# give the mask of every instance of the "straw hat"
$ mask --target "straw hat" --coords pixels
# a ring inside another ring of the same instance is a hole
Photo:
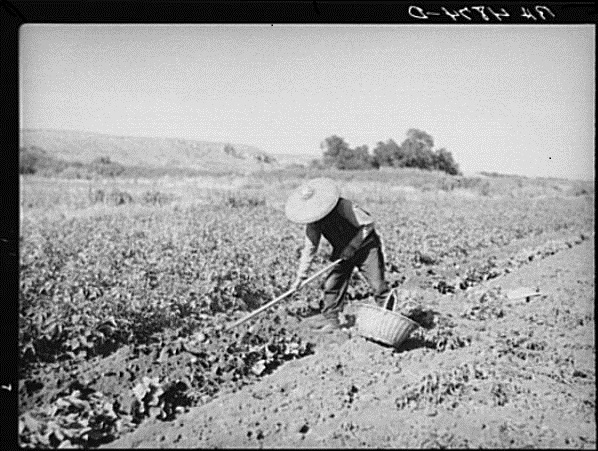
[[[333,210],[337,203],[340,196],[340,190],[332,179],[328,178],[316,178],[307,181],[292,192],[287,201],[285,207],[285,213],[288,219],[296,223],[304,224],[314,222],[324,217]]]

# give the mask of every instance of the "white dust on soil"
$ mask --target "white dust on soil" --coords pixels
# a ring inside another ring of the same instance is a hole
[[[210,403],[194,409],[171,422],[147,421],[132,433],[106,446],[110,448],[163,447],[514,447],[595,448],[595,426],[594,259],[594,238],[580,245],[526,266],[488,286],[509,290],[524,286],[540,287],[543,295],[527,299],[508,300],[502,305],[504,317],[473,321],[459,315],[476,298],[470,293],[435,297],[432,307],[457,323],[463,331],[469,329],[472,341],[470,346],[441,352],[421,346],[399,352],[365,341],[354,333],[341,332],[321,338],[314,355],[289,363],[260,381],[235,393],[224,394]],[[410,395],[412,403],[403,403]]]

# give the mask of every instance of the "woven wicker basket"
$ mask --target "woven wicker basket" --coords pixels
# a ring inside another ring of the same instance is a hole
[[[366,338],[372,339],[391,346],[398,347],[420,324],[403,315],[392,310],[395,300],[394,298],[395,294],[393,290],[387,298],[384,307],[380,307],[375,305],[359,303],[356,313],[356,323],[358,334]]]

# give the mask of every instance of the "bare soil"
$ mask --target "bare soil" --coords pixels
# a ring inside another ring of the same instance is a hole
[[[577,245],[530,263],[505,276],[466,291],[445,295],[418,287],[421,300],[435,312],[439,326],[429,331],[419,329],[397,350],[365,340],[353,328],[315,337],[296,316],[283,317],[283,326],[315,344],[314,354],[287,362],[268,375],[248,385],[221,390],[215,397],[169,421],[150,419],[105,447],[109,448],[302,447],[486,447],[596,448],[594,301],[594,237]],[[173,377],[192,362],[193,355],[183,351],[160,362],[160,355],[132,356],[126,347],[108,358],[90,363],[71,378],[93,379],[96,390],[111,394],[130,375],[131,382],[143,375]],[[540,295],[515,299],[508,298],[510,291],[523,287],[539,289]],[[124,393],[121,402],[130,403],[133,397]],[[51,384],[42,390],[47,399]]]

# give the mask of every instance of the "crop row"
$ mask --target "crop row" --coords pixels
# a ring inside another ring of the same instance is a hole
[[[522,393],[529,393],[529,389],[523,387],[515,383],[506,383],[499,369],[476,362],[468,362],[444,371],[438,370],[425,374],[418,382],[403,386],[401,395],[395,399],[395,405],[397,409],[417,409],[431,407],[436,407],[442,405],[449,409],[453,409],[459,405],[460,399],[466,393],[478,392],[478,396],[471,398],[470,402],[490,403],[494,406],[503,406],[509,402],[511,398]]]
[[[121,387],[122,392],[115,396],[108,395],[96,390],[90,385],[75,381],[45,408],[27,412],[20,416],[19,427],[20,445],[27,448],[58,448],[62,447],[93,448],[109,442],[124,433],[133,429],[147,418],[170,420],[189,407],[207,402],[225,387],[238,389],[252,380],[269,373],[286,361],[312,353],[311,346],[295,335],[277,328],[275,324],[263,322],[260,334],[247,330],[224,334],[221,328],[204,328],[202,332],[186,339],[177,338],[138,347],[138,352],[165,367],[162,377],[138,377],[132,390]],[[178,354],[186,354],[184,372],[170,373],[165,362]]]
[[[187,335],[197,328],[214,321],[214,314],[251,310],[286,290],[294,276],[301,239],[301,228],[288,223],[281,213],[264,205],[246,205],[234,208],[206,205],[119,216],[107,215],[40,224],[24,221],[22,225],[19,335],[23,362],[34,362],[108,354],[124,343],[147,342],[155,334],[167,329],[182,328]],[[408,271],[421,266],[422,254],[433,256],[433,267],[439,269],[460,263],[463,267],[459,287],[466,288],[530,259],[529,255],[513,255],[509,261],[493,262],[487,258],[493,250],[527,236],[560,231],[569,233],[589,230],[594,219],[568,204],[536,201],[533,208],[514,200],[471,211],[467,204],[407,204],[401,210],[387,203],[376,204],[376,219],[384,240],[388,278],[393,286],[400,284]],[[359,283],[349,290],[349,297],[365,297],[370,292],[365,284]],[[295,297],[299,300],[317,298],[317,288],[312,285]],[[450,291],[456,287],[440,277],[435,286],[441,291]],[[549,244],[540,253],[554,252],[555,244]],[[511,219],[515,212],[519,214],[516,222]],[[319,255],[316,265],[325,263]]]
[[[290,224],[281,213],[259,200],[236,198],[213,205],[177,206],[127,214],[107,214],[41,223],[24,219],[21,228],[19,313],[19,336],[22,376],[26,379],[33,368],[48,362],[83,362],[95,356],[107,356],[125,345],[132,345],[139,353],[150,349],[160,361],[184,353],[194,355],[185,380],[143,380],[137,383],[133,405],[107,407],[106,401],[81,389],[55,400],[45,421],[38,423],[26,418],[21,421],[23,444],[53,447],[64,445],[94,446],[112,438],[129,422],[142,421],[146,416],[171,417],[177,409],[204,397],[212,396],[225,385],[238,386],[269,372],[288,359],[310,354],[310,346],[285,330],[276,309],[255,320],[260,325],[259,332],[249,332],[245,327],[234,333],[224,333],[223,323],[236,319],[286,290],[294,277],[301,244],[301,227]],[[400,285],[408,272],[426,267],[435,271],[437,280],[443,280],[445,268],[460,265],[460,279],[452,287],[465,288],[530,260],[529,255],[540,257],[568,246],[565,242],[524,250],[505,259],[491,258],[505,246],[523,242],[530,237],[560,233],[567,236],[588,232],[593,226],[593,211],[582,201],[535,200],[532,204],[517,199],[432,202],[409,202],[399,205],[386,198],[365,207],[373,213],[385,243],[386,269],[391,286]],[[441,351],[470,345],[471,337],[439,318],[434,328],[417,330],[422,339]],[[319,299],[318,286],[312,283],[284,305],[287,312],[301,314],[304,310],[296,307]],[[370,293],[367,285],[358,280],[347,293],[350,298],[364,298]],[[322,252],[315,261],[317,268],[325,263]],[[496,312],[469,312],[469,316]]]

